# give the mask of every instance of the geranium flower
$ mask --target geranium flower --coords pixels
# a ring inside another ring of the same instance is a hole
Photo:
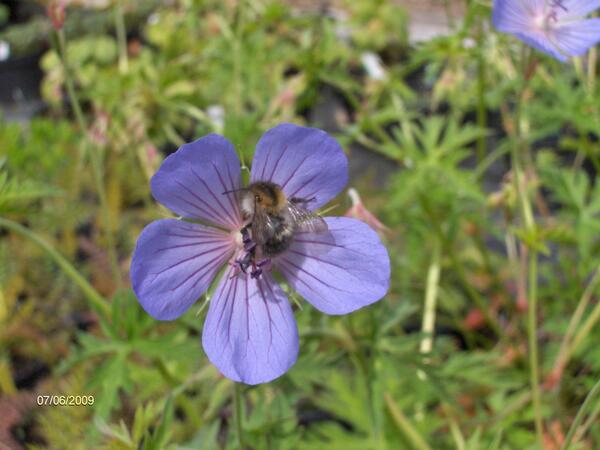
[[[600,42],[600,18],[584,19],[588,15],[600,7],[600,0],[494,0],[493,15],[494,26],[500,31],[512,34],[529,45],[563,62],[570,57],[583,55],[588,49]]]
[[[329,230],[326,234],[298,230],[290,247],[264,267],[259,276],[241,271],[237,262],[247,251],[247,235],[242,237],[243,221],[236,195],[230,194],[241,188],[240,163],[232,144],[221,136],[213,134],[183,146],[165,160],[151,181],[152,194],[156,200],[186,220],[164,219],[149,224],[141,233],[132,257],[131,278],[133,288],[143,308],[157,320],[173,320],[188,310],[209,287],[221,269],[225,269],[212,297],[203,330],[202,343],[208,358],[227,378],[249,384],[264,383],[279,377],[295,363],[298,352],[298,332],[293,312],[284,292],[273,276],[273,271],[279,272],[291,287],[320,311],[334,315],[349,313],[381,299],[388,290],[390,269],[388,253],[375,232],[367,225],[355,219],[336,217],[324,217]],[[281,186],[287,198],[312,199],[307,205],[314,211],[334,198],[347,183],[348,173],[347,160],[339,144],[324,131],[287,124],[282,124],[266,132],[257,145],[251,171],[251,182],[269,181]]]

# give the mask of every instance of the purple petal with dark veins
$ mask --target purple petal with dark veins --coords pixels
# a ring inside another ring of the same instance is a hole
[[[158,171],[151,179],[151,191],[156,200],[179,215],[188,218],[201,219],[230,230],[239,229],[241,225],[241,220],[235,192],[225,193],[240,188],[240,163],[233,146],[228,140],[218,135],[212,134],[182,146],[176,152],[165,159]]]
[[[559,60],[559,61],[566,62],[569,55],[561,52],[555,44],[556,40],[552,41],[544,33],[538,32],[536,33],[512,33],[518,38],[530,46]]]
[[[600,18],[582,20],[568,25],[564,25],[558,28],[555,33],[557,45],[562,53],[572,56],[580,56],[587,52],[592,47],[600,42]]]
[[[325,313],[335,315],[348,313],[375,302],[382,298],[388,292],[390,276],[390,261],[387,251],[374,231],[363,222],[353,219],[341,217],[325,217],[330,233],[298,233],[290,249],[276,260],[275,264],[293,288],[316,308]]]
[[[536,13],[543,13],[543,4],[540,6],[537,1],[527,0],[495,0],[493,6],[493,13],[492,20],[495,27],[498,31],[513,33],[518,32],[531,31],[531,27]]]
[[[281,186],[288,198],[295,197],[309,199],[315,199],[307,205],[312,210],[317,209],[335,197],[348,182],[348,164],[347,159],[342,149],[335,139],[322,130],[303,127],[292,124],[281,124],[271,129],[264,134],[257,145],[251,172],[251,181],[271,181]]]
[[[558,19],[562,21],[565,20],[573,20],[578,18],[582,18],[586,16],[599,8],[600,8],[600,0],[564,0],[563,4],[565,8],[557,8],[558,14]]]
[[[284,293],[267,271],[257,280],[243,274],[232,277],[236,268],[231,267],[223,276],[212,299],[204,326],[202,338],[203,347],[209,359],[220,371],[223,375],[233,380],[252,385],[269,382],[285,373],[296,361],[299,343],[296,322],[290,305]]]
[[[153,222],[144,229],[139,237],[133,254],[130,271],[132,286],[141,305],[150,315],[159,320],[171,320],[177,318],[190,308],[207,289],[217,273],[231,256],[235,245],[230,234],[217,229],[173,219],[165,219]]]
[[[586,15],[600,7],[600,0],[563,0],[553,5],[542,0],[494,0],[493,21],[494,25],[499,31],[513,34],[528,45],[557,59],[564,62],[570,57],[582,55],[590,48],[600,42],[600,19],[582,20]],[[548,25],[547,29],[543,28],[539,21]],[[554,18],[550,17],[552,13]]]

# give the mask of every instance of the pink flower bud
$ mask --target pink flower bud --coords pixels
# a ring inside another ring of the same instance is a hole
[[[352,202],[352,206],[344,215],[347,217],[355,218],[366,223],[377,232],[382,234],[390,230],[382,222],[365,207],[356,189],[350,187],[348,194]]]
[[[66,0],[51,0],[47,8],[47,13],[52,23],[53,27],[57,30],[62,29],[64,24],[65,18],[65,14]]]

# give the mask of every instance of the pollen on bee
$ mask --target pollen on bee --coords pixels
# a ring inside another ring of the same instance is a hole
[[[254,200],[252,196],[253,195],[244,195],[241,200],[240,205],[242,212],[249,217],[251,217],[254,213]]]
[[[243,247],[243,238],[242,234],[239,230],[235,230],[230,233],[230,234],[233,241],[236,247],[239,248]]]

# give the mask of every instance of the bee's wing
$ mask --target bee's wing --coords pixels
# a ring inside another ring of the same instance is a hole
[[[255,208],[252,220],[252,236],[257,245],[262,245],[271,237],[276,233],[277,229],[276,225],[271,217],[261,208]]]
[[[323,218],[316,214],[302,207],[296,202],[288,201],[286,205],[287,212],[298,229],[303,232],[321,233],[325,233],[329,230],[327,224]]]

